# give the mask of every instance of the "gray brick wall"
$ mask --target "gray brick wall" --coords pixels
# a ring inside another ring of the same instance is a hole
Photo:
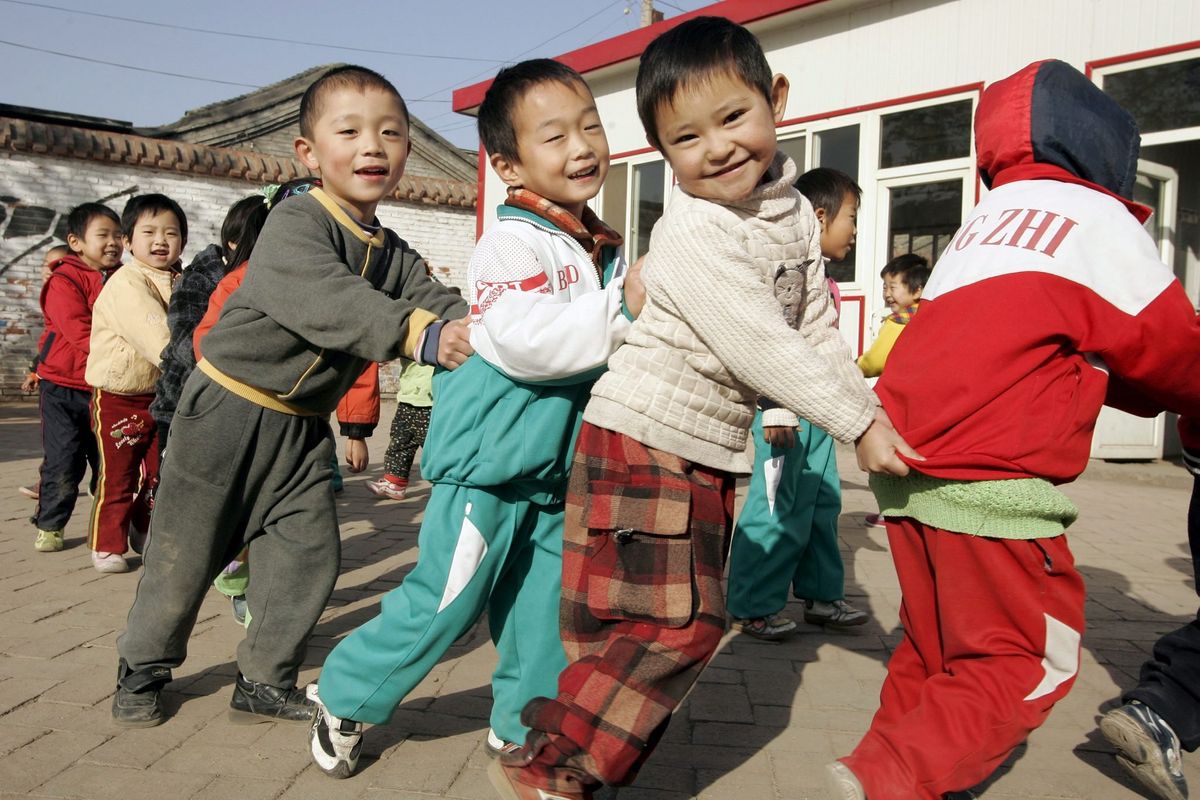
[[[23,153],[0,152],[0,395],[16,394],[41,331],[41,315],[38,302],[40,266],[45,252],[65,225],[65,215],[73,205],[104,198],[118,214],[129,196],[136,193],[163,192],[178,201],[188,216],[189,240],[183,262],[216,239],[228,206],[256,190],[257,185],[242,181]],[[474,243],[474,209],[419,203],[390,202],[380,206],[378,217],[425,256],[444,282],[464,288],[466,264]]]

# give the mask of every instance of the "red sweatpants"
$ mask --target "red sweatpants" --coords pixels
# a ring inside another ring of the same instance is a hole
[[[92,427],[99,453],[99,480],[90,520],[89,546],[92,550],[120,554],[126,552],[130,523],[143,532],[148,529],[153,489],[157,481],[159,463],[156,424],[149,412],[149,406],[155,395],[120,395],[94,388],[91,404]]]
[[[887,519],[887,532],[903,595],[900,614],[905,636],[889,661],[879,709],[867,733],[852,754],[842,760],[860,780],[869,800],[937,800],[943,793],[967,789],[985,780],[1033,730],[1044,722],[1054,704],[1068,693],[1078,671],[1080,643],[1084,627],[1084,586],[1064,536],[1034,540],[991,539],[937,529],[908,518]]]

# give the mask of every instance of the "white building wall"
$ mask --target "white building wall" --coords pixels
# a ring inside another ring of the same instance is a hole
[[[228,206],[257,189],[247,182],[149,169],[117,168],[98,162],[0,151],[0,196],[5,214],[0,223],[0,394],[16,394],[41,332],[41,314],[39,306],[40,269],[45,252],[54,240],[52,235],[62,218],[76,204],[103,198],[119,214],[129,195],[159,191],[178,201],[189,219],[189,241],[183,255],[184,264],[203,248],[217,240]],[[434,205],[390,202],[380,206],[378,217],[424,255],[444,282],[463,287],[467,260],[474,243],[474,209]],[[16,235],[10,227],[16,206],[39,206],[59,212],[45,230],[31,235]]]

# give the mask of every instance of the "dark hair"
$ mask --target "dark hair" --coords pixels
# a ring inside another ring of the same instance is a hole
[[[542,58],[528,60],[501,69],[487,90],[479,108],[477,124],[480,138],[487,153],[493,155],[499,155],[513,162],[519,162],[518,146],[513,118],[516,108],[520,101],[532,88],[545,83],[554,82],[569,86],[581,86],[591,92],[583,78],[575,69],[555,60]]]
[[[232,269],[249,260],[270,211],[277,207],[282,200],[295,195],[307,193],[312,188],[321,186],[320,178],[313,177],[304,177],[291,180],[279,186],[271,187],[266,195],[257,195],[247,199],[253,199],[257,201],[251,214],[246,217],[242,228],[231,239],[236,241],[237,246],[227,261],[228,268]]]
[[[932,271],[927,258],[914,253],[907,253],[895,257],[885,264],[880,273],[881,278],[891,274],[897,275],[910,292],[915,292],[923,289]]]
[[[155,215],[169,211],[175,215],[179,224],[182,241],[187,242],[188,234],[187,219],[182,209],[177,202],[163,194],[153,193],[133,196],[125,205],[120,220],[123,235],[128,238],[132,238],[133,232],[138,220],[144,215]]]
[[[352,89],[359,92],[364,92],[369,89],[377,90],[393,95],[399,103],[404,114],[406,123],[410,123],[409,111],[403,97],[391,82],[378,72],[356,65],[344,65],[328,70],[308,87],[301,100],[299,116],[299,126],[301,137],[311,138],[316,123],[322,111],[322,104],[325,95],[332,91],[340,89]]]
[[[74,207],[69,213],[67,219],[67,231],[69,235],[73,235],[80,239],[84,238],[88,226],[94,218],[103,216],[120,225],[121,221],[116,212],[104,204],[93,202],[87,202]]]
[[[798,177],[794,187],[809,200],[815,210],[819,208],[824,209],[826,217],[830,222],[837,217],[847,192],[853,194],[857,200],[861,200],[862,189],[847,173],[831,168],[815,168]]]
[[[701,16],[689,20],[664,33],[651,42],[642,55],[636,79],[636,101],[639,115],[647,137],[656,149],[662,150],[657,129],[657,114],[664,105],[671,105],[680,90],[703,82],[715,74],[727,72],[758,91],[771,103],[772,74],[760,44],[753,34],[743,27],[721,17]]]
[[[219,246],[222,252],[222,256],[228,264],[234,252],[228,246],[230,242],[238,245],[243,230],[249,218],[260,213],[265,219],[267,199],[261,194],[254,194],[243,198],[232,205],[229,209],[221,226]]]

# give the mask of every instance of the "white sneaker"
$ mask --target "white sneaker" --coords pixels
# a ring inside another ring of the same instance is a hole
[[[831,797],[837,800],[866,800],[865,792],[859,780],[847,766],[839,761],[826,765],[826,786]]]
[[[310,753],[315,764],[327,775],[342,779],[350,777],[356,768],[362,745],[362,723],[334,716],[322,703],[318,694],[318,684],[309,684],[306,688],[306,696],[316,704],[317,710],[310,732]]]
[[[489,756],[495,758],[508,753],[514,752],[520,749],[521,745],[517,743],[505,741],[498,736],[493,729],[489,728],[486,739],[485,748]]]
[[[126,560],[122,554],[99,551],[92,551],[91,555],[93,566],[98,572],[105,573],[124,573],[129,571],[129,566]]]

